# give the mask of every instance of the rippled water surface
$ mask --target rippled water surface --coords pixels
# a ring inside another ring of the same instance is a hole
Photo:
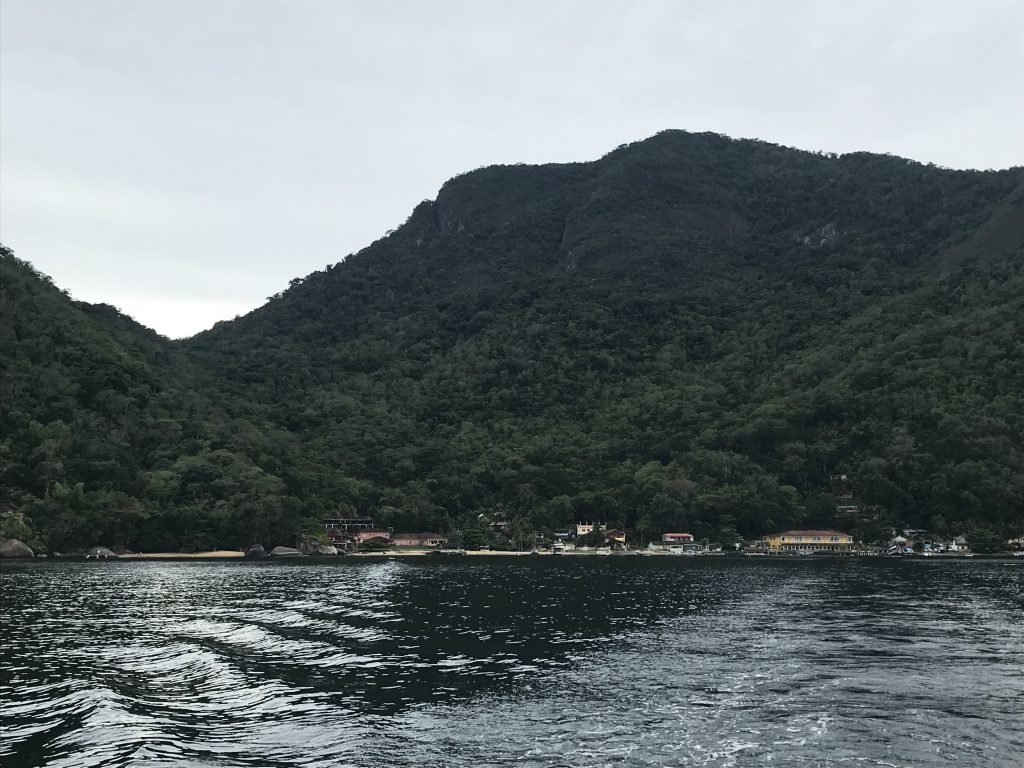
[[[813,766],[1024,766],[1024,562],[847,560],[753,561],[720,559],[551,557],[265,563],[153,562],[4,563],[0,577],[3,644],[0,659],[0,766],[21,766]]]

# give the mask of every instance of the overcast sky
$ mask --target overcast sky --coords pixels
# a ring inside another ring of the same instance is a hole
[[[406,219],[417,201],[434,197],[446,178],[484,164],[588,160],[667,128],[718,132],[815,150],[888,152],[955,168],[1003,168],[1024,163],[1024,0],[735,1],[464,0],[345,2],[338,0],[2,0],[0,7],[0,239],[79,299],[113,304],[168,337],[186,336],[260,305],[289,281],[354,253]]]

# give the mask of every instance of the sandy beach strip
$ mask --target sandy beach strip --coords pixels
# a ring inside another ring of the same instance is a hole
[[[207,551],[191,553],[170,552],[154,553],[128,553],[119,555],[119,559],[216,559],[241,558],[244,556],[242,552],[237,550],[215,550],[213,551]]]

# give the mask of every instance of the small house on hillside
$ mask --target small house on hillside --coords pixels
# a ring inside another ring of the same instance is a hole
[[[373,519],[368,517],[339,517],[324,519],[324,528],[329,538],[333,541],[337,541],[345,538],[350,534],[360,531],[373,530],[375,527]]]
[[[601,531],[605,530],[606,526],[604,523],[592,523],[588,522],[584,523],[582,522],[575,525],[575,536],[580,537],[585,536],[595,531]]]
[[[832,474],[830,478],[830,487],[836,512],[842,516],[847,516],[857,513],[860,507],[855,498],[853,480],[847,474]]]

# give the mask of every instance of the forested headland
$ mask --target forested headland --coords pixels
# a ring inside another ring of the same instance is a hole
[[[1024,532],[1024,170],[954,171],[883,155],[809,153],[755,141],[673,131],[625,146],[592,163],[484,168],[454,178],[396,229],[365,249],[293,282],[259,309],[184,341],[169,341],[108,306],[76,302],[31,266],[32,253],[0,254],[0,533],[52,552],[99,545],[163,551],[288,543],[299,532],[316,530],[324,516],[364,513],[386,527],[473,536],[497,518],[519,531],[561,530],[576,520],[598,520],[645,535],[675,529],[725,544],[769,531],[804,526],[841,528],[868,542],[902,526],[994,537]],[[829,476],[838,472],[855,478],[858,509],[839,512],[829,493]]]

